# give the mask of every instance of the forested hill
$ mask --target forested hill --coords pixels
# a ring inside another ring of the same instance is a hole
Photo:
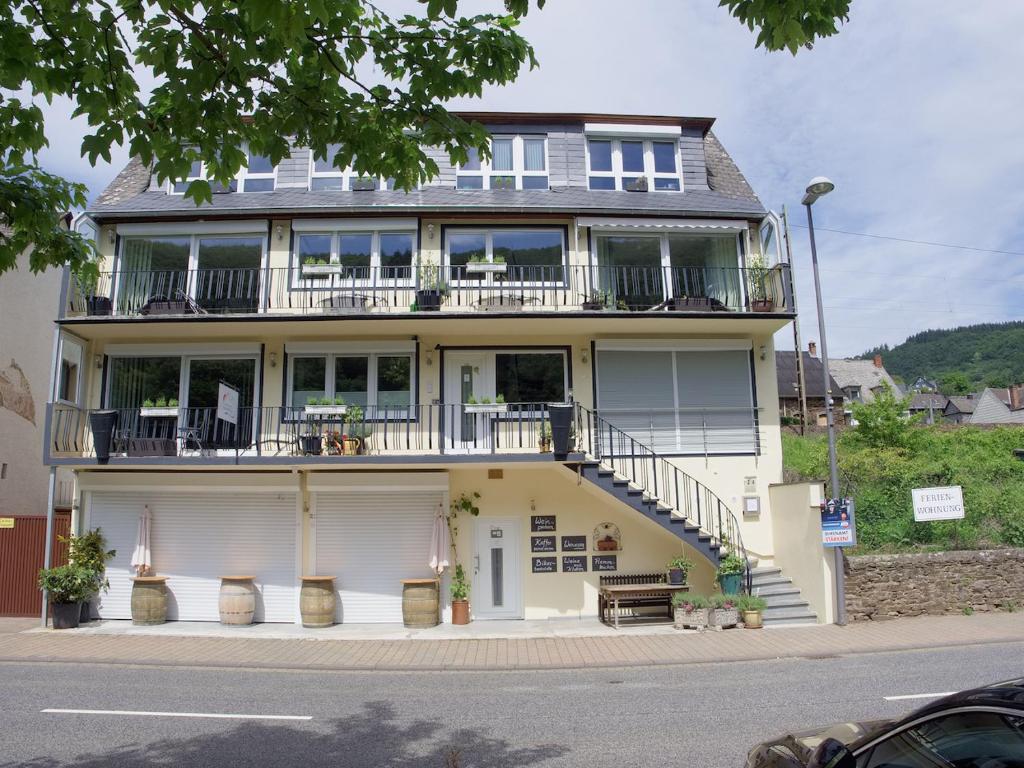
[[[936,380],[951,372],[963,372],[976,387],[987,386],[1001,387],[1024,381],[1024,322],[1009,322],[998,324],[982,324],[943,330],[928,330],[909,337],[906,341],[891,348],[886,345],[867,351],[860,357],[869,359],[876,354],[882,354],[885,367],[893,376],[899,375],[909,386],[919,375]]]

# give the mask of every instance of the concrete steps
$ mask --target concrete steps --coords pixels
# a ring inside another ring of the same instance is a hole
[[[764,626],[782,626],[817,623],[817,616],[811,611],[808,603],[803,599],[799,589],[793,585],[791,579],[786,578],[779,567],[758,567],[751,570],[753,594],[763,597],[767,601],[767,606],[763,613]]]

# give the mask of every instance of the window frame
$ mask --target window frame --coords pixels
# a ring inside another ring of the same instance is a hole
[[[306,405],[294,405],[292,401],[294,388],[294,373],[295,361],[299,359],[325,359],[325,397],[335,398],[336,358],[365,358],[367,362],[367,403],[358,407],[377,410],[382,407],[378,403],[378,367],[380,358],[401,357],[409,359],[410,393],[410,402],[408,406],[387,406],[388,410],[399,411],[406,408],[409,412],[409,421],[418,420],[418,373],[416,361],[416,350],[395,350],[335,349],[320,351],[301,351],[288,354],[288,363],[283,404],[290,421],[301,420],[299,412]],[[380,416],[373,418],[366,417],[365,421],[370,422],[384,421]]]
[[[58,365],[55,380],[54,402],[71,406],[77,406],[82,401],[83,379],[85,368],[85,343],[69,335],[61,334]],[[74,390],[74,398],[70,400],[62,397],[63,391],[63,374],[65,361],[77,364],[77,370]],[[67,356],[68,347],[75,347],[77,354],[77,362]]]
[[[263,193],[277,191],[277,174],[279,165],[274,165],[271,172],[253,173],[248,172],[248,163],[252,152],[246,144],[243,148],[246,161],[232,180],[233,187],[227,191],[231,193],[244,193],[250,191],[245,189],[245,183],[246,179],[260,180],[273,179],[273,188],[269,190],[257,190],[253,192]],[[207,162],[199,160],[199,175],[192,175],[191,170],[184,180],[180,182],[168,181],[167,193],[173,195],[184,195],[190,182],[196,180],[207,180]],[[179,182],[185,185],[179,192],[176,188]]]
[[[494,263],[493,233],[498,232],[515,232],[520,233],[557,232],[560,236],[562,251],[561,267],[563,279],[546,281],[506,280],[497,284],[501,288],[526,287],[565,288],[568,284],[568,227],[536,226],[531,225],[479,227],[471,225],[443,227],[442,232],[441,267],[451,279],[447,282],[453,287],[473,289],[483,287],[494,288],[493,275],[485,274],[482,280],[455,279],[451,262],[450,246],[452,234],[484,235],[485,241],[485,253],[486,263]]]
[[[413,288],[417,282],[416,266],[419,249],[418,226],[398,228],[371,225],[352,229],[328,227],[294,230],[290,262],[293,275],[291,283],[293,289],[307,289],[321,287],[333,288],[338,286],[334,278],[338,276],[341,286],[371,287],[376,286]],[[340,270],[345,268],[339,262],[341,236],[371,235],[369,279],[357,279],[345,278],[340,275]],[[381,278],[381,235],[406,235],[412,238],[411,258],[409,267],[410,273],[408,278],[391,277]],[[327,236],[331,238],[329,265],[339,267],[339,275],[330,274],[322,276],[311,275],[307,276],[303,273],[300,250],[300,241],[303,236]]]
[[[331,170],[325,171],[318,171],[316,167],[317,159],[311,149],[309,155],[308,178],[307,190],[315,192],[367,191],[385,191],[394,189],[392,181],[381,177],[365,176],[356,173],[350,165],[342,169],[332,166]],[[341,189],[314,189],[314,179],[331,179],[336,178],[341,180]],[[373,190],[352,190],[352,182],[356,179],[368,179],[374,182]],[[335,147],[331,157],[323,158],[329,163],[338,150]],[[339,145],[330,145],[329,148]]]
[[[500,133],[491,135],[492,149],[492,157],[487,159],[480,157],[480,170],[465,170],[459,163],[456,167],[456,190],[469,192],[494,189],[500,191],[524,190],[524,178],[548,178],[547,186],[540,188],[530,188],[539,190],[550,189],[549,141],[546,134],[518,134]],[[508,171],[498,171],[493,169],[493,143],[495,139],[502,140],[507,139],[512,141],[512,169]],[[538,171],[526,171],[525,166],[525,140],[539,140],[543,142],[544,169]],[[492,187],[492,176],[512,177],[514,187],[510,190],[503,187]],[[459,187],[460,177],[482,178],[481,188]]]
[[[242,166],[236,178],[238,192],[264,193],[276,191],[278,165],[273,165],[270,172],[249,172],[248,164],[253,153],[248,147],[245,148],[246,160],[246,164]],[[270,179],[273,183],[272,188],[268,190],[250,190],[246,189],[248,179],[257,180],[265,180]]]
[[[614,191],[630,191],[625,189],[624,176],[646,178],[649,192],[679,193],[684,191],[684,185],[680,144],[677,137],[610,136],[587,134],[585,138],[585,154],[588,191],[613,191],[594,189],[590,184],[591,177],[604,178],[613,178],[615,182]],[[643,144],[644,168],[643,172],[623,171],[621,142],[639,142]],[[612,169],[608,171],[595,171],[591,169],[590,141],[610,142],[611,146]],[[676,170],[674,174],[655,171],[654,144],[672,144],[674,149],[675,166]],[[678,181],[678,189],[656,189],[657,179],[670,179]]]

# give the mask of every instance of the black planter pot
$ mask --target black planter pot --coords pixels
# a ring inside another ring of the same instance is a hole
[[[86,298],[86,304],[87,314],[91,316],[112,315],[112,303],[110,297],[100,296],[91,296]]]
[[[418,290],[416,293],[416,306],[419,311],[439,311],[441,306],[442,296],[441,292],[437,290]]]
[[[668,583],[671,585],[681,585],[685,583],[685,571],[677,568],[672,568],[668,570]]]
[[[91,622],[91,601],[87,600],[80,603],[80,613],[79,624],[85,624]]]
[[[304,455],[321,455],[323,446],[322,436],[318,434],[307,434],[299,436],[300,447]]]
[[[80,603],[51,603],[51,611],[52,625],[54,629],[69,629],[78,627],[81,611]]]
[[[96,457],[99,463],[104,464],[109,461],[114,430],[117,422],[117,412],[113,410],[100,410],[90,413],[90,425],[92,432]]]
[[[570,451],[573,413],[575,409],[573,404],[569,403],[558,404],[550,403],[548,409],[551,427],[552,445],[555,460],[564,460]]]

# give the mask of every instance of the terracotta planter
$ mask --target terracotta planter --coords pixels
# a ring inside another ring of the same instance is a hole
[[[742,617],[745,628],[750,629],[759,629],[763,627],[762,615],[760,611],[742,611]]]
[[[543,439],[538,442],[540,452],[545,453],[551,452],[551,440]]]
[[[467,625],[470,623],[469,608],[469,604],[468,600],[452,600],[452,625]]]
[[[618,542],[614,539],[610,537],[603,538],[597,542],[597,547],[598,551],[618,551]]]
[[[770,299],[759,299],[750,301],[751,311],[756,312],[771,312],[774,308],[774,302]]]

